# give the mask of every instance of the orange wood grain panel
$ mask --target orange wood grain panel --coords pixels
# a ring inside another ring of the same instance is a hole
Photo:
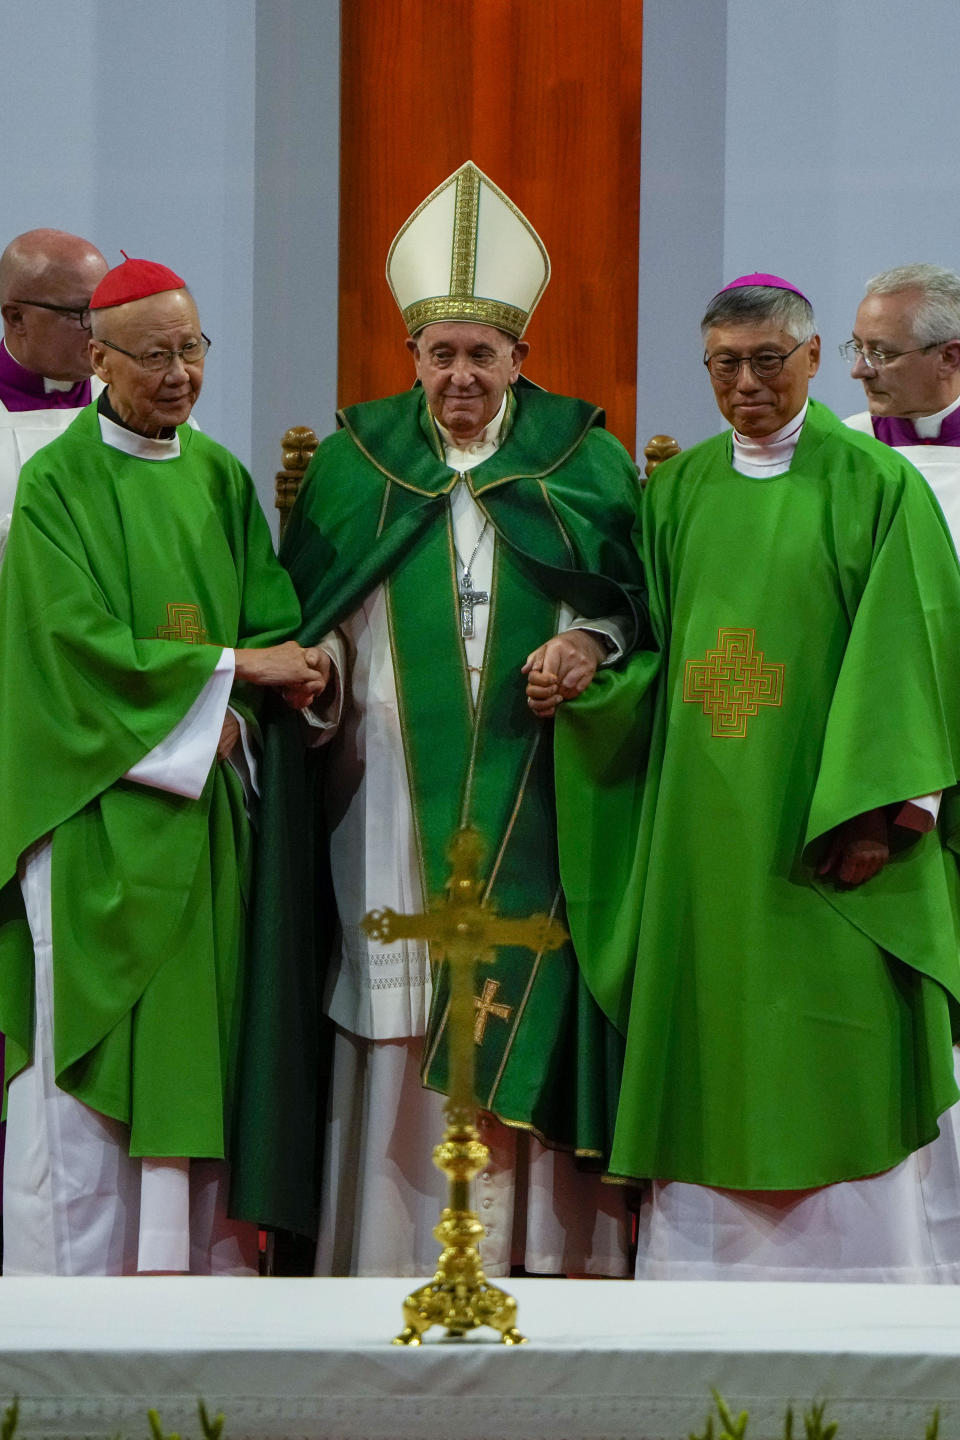
[[[553,391],[581,396],[606,407],[608,426],[634,454],[635,442],[640,140],[641,0],[342,0],[339,330],[339,400],[344,405],[402,390],[414,379],[402,324],[383,275],[391,238],[415,206],[460,164],[470,158],[512,198],[539,232],[551,257],[552,279],[526,333],[532,349],[524,373]]]

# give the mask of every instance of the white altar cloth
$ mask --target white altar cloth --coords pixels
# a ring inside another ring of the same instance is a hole
[[[330,1440],[680,1440],[702,1427],[714,1385],[735,1409],[750,1409],[749,1440],[781,1436],[785,1405],[796,1407],[795,1434],[803,1433],[798,1413],[815,1397],[825,1398],[842,1440],[921,1440],[934,1403],[941,1407],[941,1440],[960,1438],[960,1287],[537,1280],[510,1281],[528,1346],[503,1348],[488,1330],[458,1343],[429,1338],[419,1350],[390,1346],[409,1282],[383,1279],[269,1280],[152,1277],[116,1279],[0,1279],[0,1404],[20,1395],[20,1437],[149,1436],[146,1409],[158,1408],[165,1431],[197,1438],[196,1397],[226,1414],[225,1440],[290,1437]]]

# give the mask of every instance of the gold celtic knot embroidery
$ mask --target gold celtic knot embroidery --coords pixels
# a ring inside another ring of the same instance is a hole
[[[685,664],[683,702],[700,704],[712,723],[711,735],[716,738],[746,738],[748,720],[756,716],[761,705],[778,707],[782,705],[784,664],[765,661],[763,652],[755,649],[755,630],[751,628],[719,628],[716,649],[708,650],[705,660],[688,660]]]
[[[512,1013],[513,1007],[500,1003],[495,1003],[495,997],[500,988],[500,982],[487,979],[484,984],[482,994],[474,997],[474,1005],[476,1012],[474,1027],[474,1041],[478,1046],[483,1042],[488,1018],[492,1015],[507,1021]]]
[[[156,633],[158,638],[179,640],[194,644],[205,644],[207,640],[207,632],[203,624],[203,617],[198,605],[191,603],[168,603],[166,607],[168,624],[157,627]]]

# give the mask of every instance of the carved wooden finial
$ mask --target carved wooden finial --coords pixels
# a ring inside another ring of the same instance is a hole
[[[281,442],[283,470],[276,473],[275,504],[280,513],[280,534],[282,535],[290,512],[296,500],[304,474],[319,443],[316,433],[310,427],[296,426],[286,430]]]
[[[674,437],[662,434],[658,434],[651,437],[644,449],[644,455],[646,463],[644,473],[647,480],[657,465],[679,453],[681,448]]]

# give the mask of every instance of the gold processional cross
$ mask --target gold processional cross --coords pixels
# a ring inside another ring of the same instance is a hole
[[[515,1325],[516,1299],[486,1281],[477,1247],[485,1229],[470,1204],[470,1183],[487,1162],[489,1152],[478,1135],[474,1089],[475,1045],[481,1043],[490,1014],[507,1019],[511,1008],[495,1001],[499,983],[487,979],[481,997],[474,994],[475,965],[492,961],[498,945],[522,946],[540,953],[558,948],[568,936],[560,922],[543,914],[522,918],[501,917],[484,898],[480,871],[484,845],[477,831],[466,826],[455,833],[448,850],[452,868],[445,895],[432,900],[427,914],[400,915],[389,909],[370,912],[362,922],[370,938],[386,943],[401,939],[423,939],[431,943],[433,959],[446,959],[451,977],[447,1027],[449,1062],[449,1094],[445,1109],[447,1124],[442,1141],[434,1150],[434,1162],[449,1178],[449,1202],[433,1232],[443,1249],[433,1281],[407,1296],[403,1304],[405,1327],[393,1343],[419,1346],[423,1334],[434,1325],[446,1325],[447,1335],[458,1338],[483,1324],[499,1331],[504,1344],[525,1343]]]

